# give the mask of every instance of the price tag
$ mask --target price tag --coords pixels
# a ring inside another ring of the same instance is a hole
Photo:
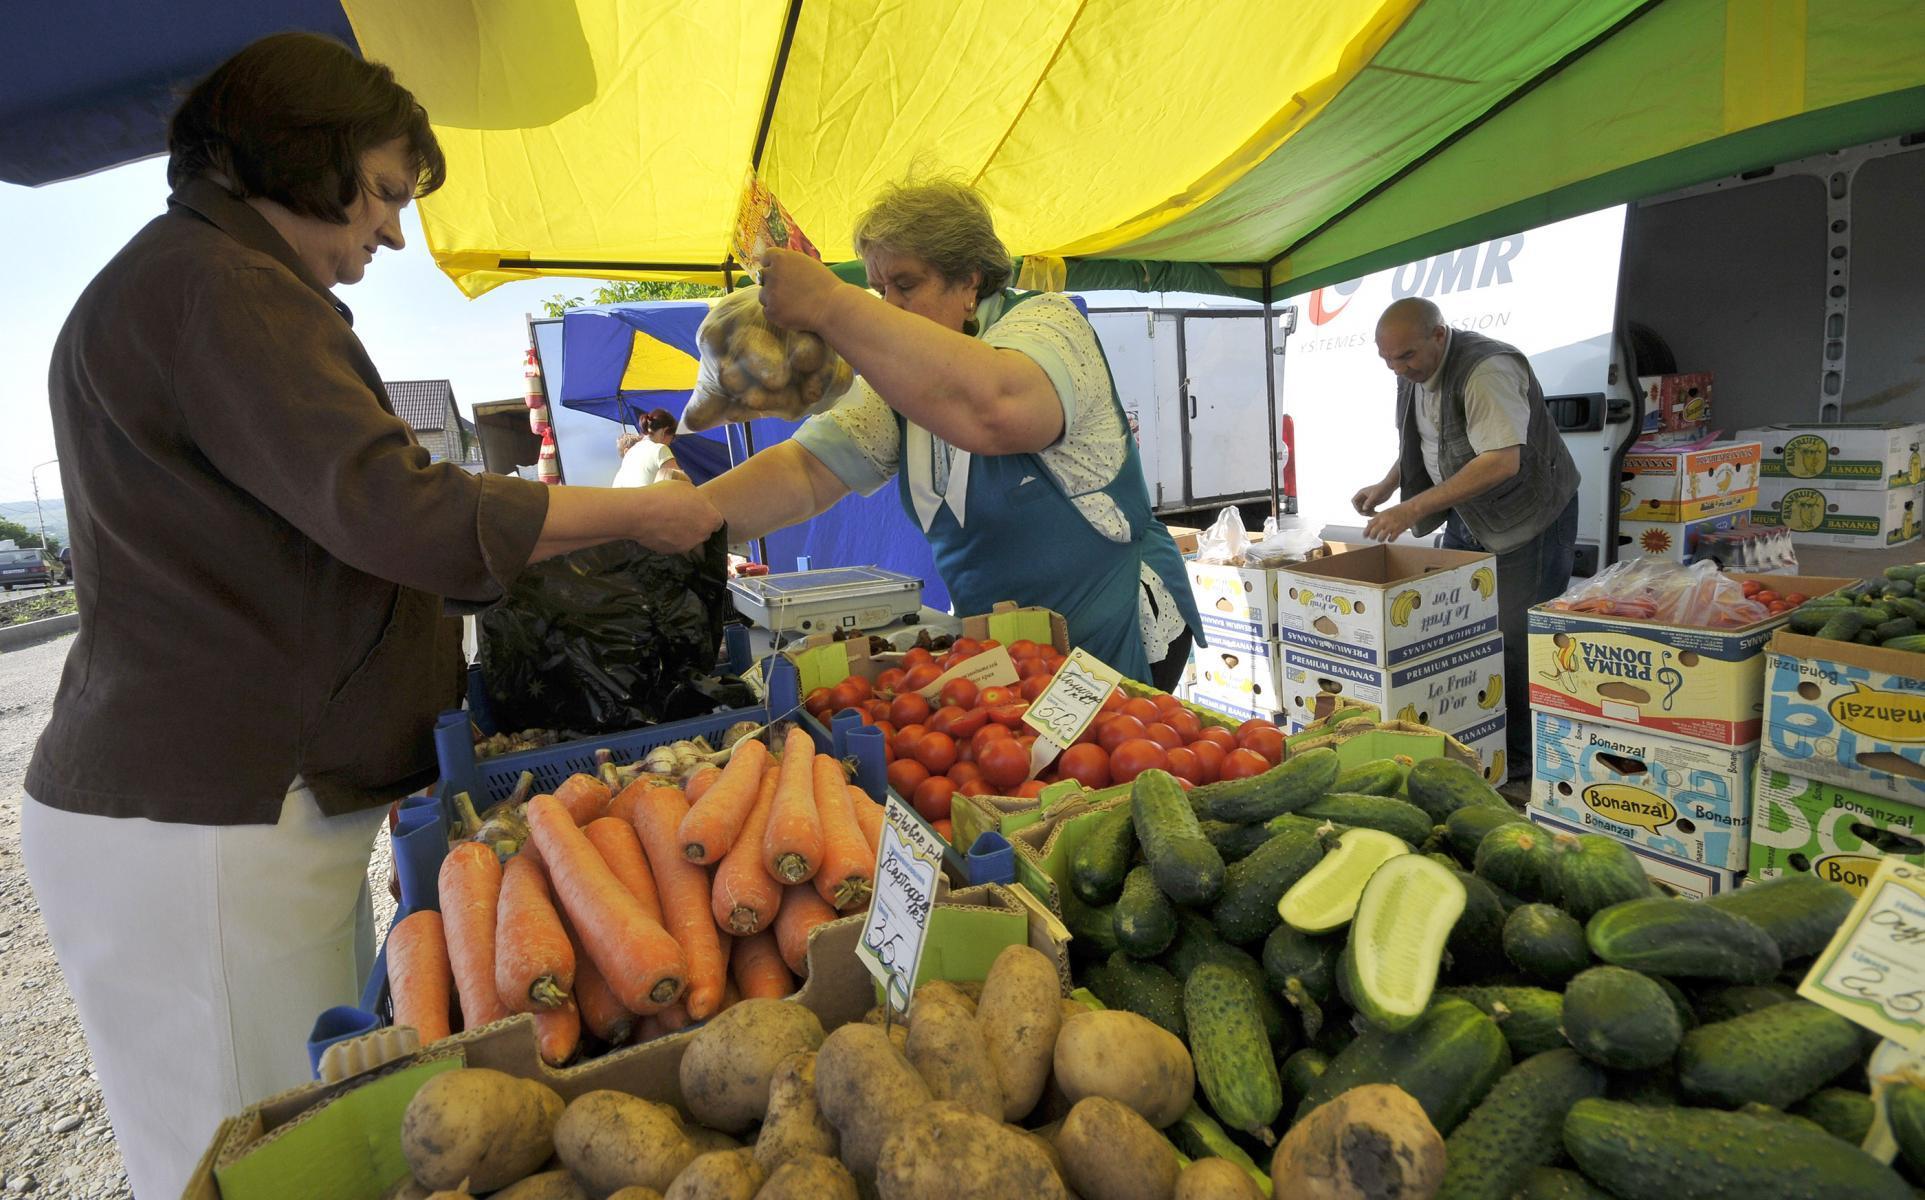
[[[1886,858],[1867,884],[1857,903],[1797,990],[1801,996],[1835,1011],[1909,1050],[1925,1048],[1925,870],[1896,858]]]
[[[915,985],[941,869],[943,843],[936,833],[893,795],[887,799],[871,904],[857,950],[859,957],[883,986],[887,1005],[898,1014],[907,1013]]]
[[[1030,777],[1034,776],[1080,736],[1101,710],[1102,705],[1121,680],[1120,674],[1079,648],[1073,648],[1047,688],[1027,710],[1022,719],[1038,733],[1031,751]]]

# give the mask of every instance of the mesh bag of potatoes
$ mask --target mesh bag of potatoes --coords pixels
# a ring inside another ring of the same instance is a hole
[[[793,420],[826,410],[853,384],[853,369],[816,334],[783,330],[766,321],[757,286],[742,287],[718,300],[699,328],[700,370],[684,419],[689,430],[700,431],[722,424],[771,417]]]

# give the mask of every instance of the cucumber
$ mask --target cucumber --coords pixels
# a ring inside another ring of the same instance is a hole
[[[1852,1197],[1856,1200],[1910,1200],[1911,1192],[1894,1171],[1834,1137],[1757,1116],[1704,1109],[1650,1108],[1608,1100],[1586,1099],[1576,1102],[1564,1123],[1563,1146],[1585,1176],[1625,1200],[1727,1200],[1731,1198]]]
[[[1734,985],[1717,988],[1700,994],[1695,1008],[1700,1019],[1706,1023],[1728,1020],[1764,1008],[1798,999],[1795,989],[1785,984],[1775,982],[1755,985]]]
[[[1893,650],[1915,653],[1925,652],[1925,634],[1920,634],[1894,639],[1885,643],[1883,648]]]
[[[1527,901],[1556,899],[1554,865],[1551,852],[1553,836],[1533,825],[1504,823],[1489,831],[1479,844],[1474,859],[1473,872],[1501,890],[1511,893]]]
[[[1748,1103],[1738,1107],[1734,1111],[1791,1126],[1809,1134],[1830,1134],[1825,1129],[1809,1119],[1767,1105],[1755,1103]]]
[[[1553,837],[1552,876],[1561,907],[1581,922],[1612,904],[1653,894],[1653,889],[1636,855],[1624,844],[1612,838],[1593,834],[1576,835],[1558,834]]]
[[[1426,841],[1435,825],[1432,819],[1414,804],[1392,797],[1383,796],[1330,793],[1298,809],[1299,815],[1330,821],[1354,828],[1376,829],[1397,836],[1414,847]]]
[[[1175,906],[1157,887],[1150,866],[1140,865],[1129,871],[1119,896],[1112,909],[1116,940],[1123,952],[1138,958],[1151,958],[1164,952],[1174,939],[1177,927]]]
[[[1184,1007],[1198,1084],[1217,1118],[1227,1126],[1258,1138],[1267,1145],[1275,1141],[1269,1127],[1282,1111],[1282,1089],[1271,1045],[1256,1010],[1256,995],[1249,981],[1231,967],[1207,962],[1192,972],[1184,984]]]
[[[1541,988],[1521,986],[1469,986],[1440,989],[1439,994],[1468,1001],[1494,1019],[1515,1057],[1522,1058],[1569,1045],[1562,1031],[1564,997],[1558,992]]]
[[[1502,938],[1505,955],[1517,969],[1533,979],[1560,987],[1591,964],[1583,925],[1568,913],[1549,904],[1523,904],[1506,919]]]
[[[1282,921],[1301,932],[1311,934],[1329,933],[1350,923],[1369,877],[1388,859],[1411,853],[1408,844],[1393,835],[1373,829],[1352,829],[1338,835],[1338,843],[1321,861],[1286,891],[1277,907]]]
[[[1089,906],[1075,898],[1073,894],[1063,893],[1062,901],[1064,923],[1071,935],[1071,951],[1081,956],[1102,959],[1121,949],[1115,935],[1113,906]]]
[[[1875,1109],[1871,1097],[1861,1092],[1835,1087],[1819,1089],[1790,1111],[1812,1121],[1833,1135],[1854,1145],[1862,1145],[1874,1121]]]
[[[1345,827],[1333,822],[1325,821],[1294,814],[1284,814],[1273,818],[1261,825],[1252,827],[1266,831],[1266,838],[1286,833],[1308,831],[1341,832]]]
[[[1677,1050],[1685,1031],[1670,997],[1654,979],[1626,969],[1607,965],[1586,969],[1569,982],[1563,997],[1563,1029],[1570,1044],[1584,1057],[1604,1067],[1622,1070],[1650,1069],[1668,1061]]]
[[[1295,1112],[1298,1121],[1319,1106],[1354,1087],[1380,1082],[1400,1087],[1421,1105],[1438,1133],[1448,1135],[1480,1101],[1510,1065],[1510,1050],[1495,1022],[1472,1005],[1459,999],[1439,997],[1416,1023],[1398,1032],[1367,1028],[1336,1055]]]
[[[1507,806],[1474,805],[1458,809],[1449,815],[1445,825],[1452,851],[1467,865],[1474,863],[1476,851],[1483,838],[1494,828],[1507,824],[1530,824],[1525,817]]]
[[[1222,939],[1204,915],[1192,910],[1180,910],[1178,937],[1162,962],[1179,981],[1185,981],[1198,966],[1214,961],[1231,967],[1248,979],[1257,997],[1256,1006],[1267,1034],[1280,1054],[1285,1048],[1290,1035],[1281,1003],[1269,990],[1262,966],[1252,955]]]
[[[1341,767],[1334,748],[1321,747],[1291,757],[1258,776],[1203,785],[1190,793],[1190,801],[1200,817],[1241,824],[1260,823],[1278,815],[1296,811],[1330,789]]]
[[[1286,1097],[1286,1103],[1300,1102],[1329,1066],[1330,1057],[1320,1050],[1307,1046],[1289,1055],[1280,1065],[1279,1073]]]
[[[1787,961],[1814,956],[1824,949],[1854,906],[1856,898],[1844,887],[1808,873],[1786,875],[1705,899],[1704,905],[1749,920],[1764,930],[1777,943],[1782,959]]]
[[[1179,1150],[1193,1160],[1212,1157],[1226,1160],[1253,1177],[1265,1175],[1239,1143],[1193,1100],[1182,1116],[1173,1124],[1162,1131]]]
[[[1814,635],[1820,639],[1846,641],[1851,640],[1870,623],[1864,614],[1866,610],[1858,608],[1840,610],[1829,616]]]
[[[1503,952],[1502,935],[1507,915],[1500,897],[1487,882],[1459,868],[1454,874],[1465,889],[1465,906],[1450,934],[1447,951],[1450,960],[1448,973],[1451,978],[1473,980],[1504,970],[1508,964]]]
[[[1323,859],[1327,845],[1335,842],[1334,835],[1297,832],[1278,835],[1241,860],[1229,865],[1211,917],[1219,933],[1231,943],[1244,944],[1261,940],[1280,922],[1277,905],[1285,892]]]
[[[1455,812],[1463,808],[1484,805],[1509,809],[1509,804],[1484,778],[1478,770],[1453,758],[1439,757],[1418,762],[1411,769],[1405,786],[1411,802],[1424,810],[1434,824],[1443,824]]]
[[[1182,1003],[1182,986],[1170,972],[1156,964],[1135,959],[1119,951],[1088,971],[1088,987],[1106,1007],[1134,1012],[1161,1026],[1179,1038],[1185,1038],[1187,1030]]]
[[[1886,1092],[1886,1114],[1889,1127],[1902,1159],[1915,1177],[1925,1177],[1925,1087],[1910,1083],[1899,1083]]]
[[[1886,567],[1882,573],[1885,579],[1916,583],[1925,578],[1925,563],[1899,564]]]
[[[1594,914],[1585,928],[1590,951],[1601,961],[1651,974],[1677,978],[1715,979],[1738,983],[1762,983],[1775,978],[1783,964],[1778,945],[1764,929],[1749,920],[1699,902],[1675,897],[1653,897],[1619,903]]]
[[[1869,630],[1878,624],[1894,619],[1896,614],[1890,607],[1882,602],[1872,603],[1867,602],[1857,610],[1863,621],[1860,631],[1862,633]]]
[[[1648,1107],[1674,1108],[1683,1106],[1686,1102],[1678,1087],[1674,1067],[1668,1063],[1651,1070],[1608,1073],[1607,1098]]]
[[[1245,825],[1209,820],[1199,820],[1199,826],[1205,836],[1218,851],[1227,866],[1247,856],[1275,835],[1263,824]]]
[[[1196,814],[1176,779],[1164,771],[1153,769],[1142,772],[1133,782],[1130,802],[1136,835],[1159,890],[1177,904],[1198,905],[1212,901],[1221,887],[1225,867],[1221,856],[1201,831]]]
[[[1373,874],[1362,892],[1341,961],[1347,996],[1364,1019],[1383,1029],[1396,1030],[1409,1026],[1423,1014],[1432,998],[1440,960],[1451,931],[1465,905],[1465,889],[1450,869],[1419,855],[1403,855],[1388,860]]]
[[[1120,893],[1134,854],[1136,842],[1130,804],[1119,804],[1114,808],[1097,816],[1070,858],[1068,872],[1070,885],[1079,899],[1089,904],[1101,905],[1113,902]]]
[[[1815,635],[1822,629],[1827,621],[1848,606],[1840,603],[1823,604],[1812,600],[1792,611],[1788,619],[1788,626],[1793,632],[1808,635]]]
[[[1334,984],[1336,962],[1341,946],[1336,939],[1311,937],[1280,923],[1268,936],[1263,946],[1261,960],[1266,978],[1276,992],[1287,995],[1293,984],[1320,1003],[1329,1000]]]
[[[1684,1037],[1676,1055],[1679,1083],[1686,1094],[1729,1107],[1755,1102],[1783,1109],[1803,1099],[1861,1060],[1864,1049],[1857,1026],[1842,1016],[1810,1002],[1798,1000],[1699,1028]]]
[[[1394,758],[1384,758],[1365,762],[1341,771],[1328,790],[1340,793],[1395,796],[1403,787],[1409,768]]]
[[[1509,1070],[1446,1140],[1446,1168],[1437,1200],[1509,1200],[1528,1180],[1531,1170],[1552,1164],[1561,1156],[1563,1118],[1577,1101],[1602,1095],[1605,1080],[1602,1073],[1568,1048],[1552,1050],[1529,1058]]]
[[[1689,998],[1679,986],[1672,981],[1663,977],[1646,975],[1645,977],[1658,985],[1665,993],[1678,1017],[1681,1029],[1687,1031],[1696,1027],[1701,1023]]]
[[[1525,1183],[1515,1194],[1512,1200],[1614,1200],[1610,1195],[1592,1184],[1577,1172],[1558,1168],[1539,1167],[1532,1170]]]
[[[1872,631],[1882,644],[1917,634],[1919,630],[1918,622],[1908,617],[1901,616],[1874,626]]]
[[[1925,626],[1925,600],[1915,595],[1892,599],[1890,606],[1897,615],[1908,617]]]

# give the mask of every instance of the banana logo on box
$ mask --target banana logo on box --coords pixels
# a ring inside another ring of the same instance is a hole
[[[1392,599],[1390,613],[1392,624],[1399,627],[1407,626],[1412,613],[1421,607],[1422,597],[1417,590],[1405,590]]]
[[[1786,493],[1780,502],[1780,517],[1783,524],[1791,530],[1805,532],[1816,530],[1825,522],[1826,502],[1823,492],[1812,488],[1799,488]]]
[[[1577,675],[1580,665],[1580,644],[1568,634],[1558,633],[1552,638],[1555,648],[1553,670],[1543,673],[1543,677],[1557,684],[1573,696],[1578,692]]]
[[[1503,784],[1506,780],[1506,751],[1500,748],[1493,751],[1490,765],[1485,774],[1488,781],[1494,784]]]
[[[1496,587],[1494,573],[1490,567],[1485,566],[1477,569],[1471,577],[1471,584],[1481,597],[1488,600],[1494,594]]]
[[[1822,437],[1814,434],[1803,434],[1790,439],[1785,445],[1782,456],[1787,474],[1796,478],[1815,478],[1821,476],[1827,468],[1831,447]]]
[[[1477,701],[1480,707],[1486,710],[1496,709],[1502,701],[1504,680],[1502,674],[1492,673],[1485,687],[1477,693]]]

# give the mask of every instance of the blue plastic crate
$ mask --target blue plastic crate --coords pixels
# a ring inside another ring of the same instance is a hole
[[[613,763],[625,764],[644,757],[652,750],[678,741],[704,737],[719,750],[721,734],[739,721],[767,723],[767,708],[728,709],[711,715],[472,761],[475,785],[469,792],[478,810],[507,798],[523,770],[534,773],[535,793],[550,793],[573,773],[597,773],[596,750],[609,749]],[[455,781],[459,776],[444,762],[443,781]]]

